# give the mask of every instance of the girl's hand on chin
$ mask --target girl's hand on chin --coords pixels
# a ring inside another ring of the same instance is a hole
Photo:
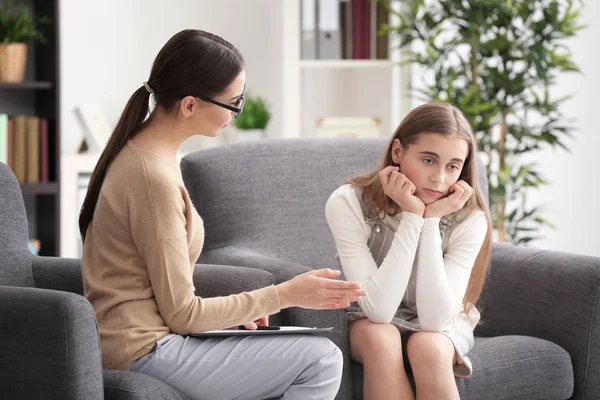
[[[424,216],[426,218],[440,218],[447,215],[462,209],[473,193],[473,189],[465,181],[460,180],[449,188],[450,195],[435,201],[425,207]]]

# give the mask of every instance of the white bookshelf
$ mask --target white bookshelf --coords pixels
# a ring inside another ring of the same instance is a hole
[[[314,122],[317,118],[325,116],[377,116],[381,118],[381,136],[389,136],[400,122],[402,117],[411,109],[411,103],[407,91],[411,77],[410,68],[401,65],[402,54],[397,47],[397,40],[391,36],[389,42],[389,60],[372,59],[366,60],[341,59],[337,60],[317,59],[305,60],[301,59],[301,12],[302,0],[285,0],[282,7],[283,45],[283,115],[285,123],[283,137],[302,137],[314,135]],[[390,22],[394,25],[396,16],[392,12]],[[396,1],[395,7],[401,7]]]

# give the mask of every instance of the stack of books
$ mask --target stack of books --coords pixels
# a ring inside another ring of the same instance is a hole
[[[40,117],[20,115],[10,116],[6,114],[0,114],[0,162],[7,164],[13,171],[19,183],[28,183],[33,184],[49,182],[50,156],[50,150],[48,128],[48,120]]]
[[[383,4],[375,0],[302,0],[302,59],[388,59],[388,36],[378,34],[389,21],[389,12]]]

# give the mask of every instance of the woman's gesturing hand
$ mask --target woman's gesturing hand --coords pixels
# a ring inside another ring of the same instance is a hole
[[[294,306],[318,310],[344,308],[349,306],[350,302],[356,301],[367,293],[357,283],[331,279],[339,276],[340,271],[327,268],[307,272],[297,276],[286,282],[277,285],[280,299],[281,309]]]

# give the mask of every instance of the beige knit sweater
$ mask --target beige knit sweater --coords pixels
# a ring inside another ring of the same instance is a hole
[[[204,238],[203,222],[193,206],[184,186],[179,167],[155,154],[141,149],[129,141],[110,166],[103,184],[92,222],[88,228],[83,250],[84,294],[94,307],[99,324],[104,368],[127,370],[131,362],[152,351],[157,340],[170,333],[186,334],[216,329],[222,329],[252,321],[280,310],[279,295],[274,286],[230,296],[204,299],[196,296],[192,278],[195,263],[202,249]]]

